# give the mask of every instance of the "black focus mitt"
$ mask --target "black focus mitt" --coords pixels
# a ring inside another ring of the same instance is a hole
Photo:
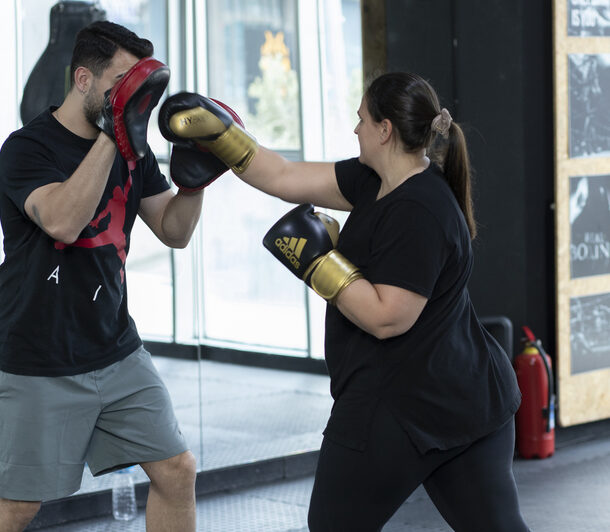
[[[202,189],[210,184],[221,175],[225,173],[228,169],[226,165],[211,153],[207,151],[203,151],[197,147],[184,146],[175,144],[172,148],[170,163],[170,175],[173,181],[180,189],[193,192]]]

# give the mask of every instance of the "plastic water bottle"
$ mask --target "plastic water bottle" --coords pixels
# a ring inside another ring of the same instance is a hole
[[[131,520],[135,518],[137,514],[137,510],[134,481],[133,478],[133,466],[116,471],[113,475],[112,500],[113,515],[116,520],[125,521]]]

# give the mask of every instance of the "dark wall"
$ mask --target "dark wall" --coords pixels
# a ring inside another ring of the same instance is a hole
[[[543,342],[549,352],[554,353],[555,339],[553,186],[553,103],[551,6],[544,2],[493,0],[386,0],[387,70],[408,70],[421,74],[435,86],[443,103],[462,126],[467,137],[474,174],[474,198],[479,234],[474,243],[475,265],[470,285],[472,299],[480,316],[505,315],[512,321],[515,333],[514,344],[516,352],[520,350],[521,326],[528,325]]]

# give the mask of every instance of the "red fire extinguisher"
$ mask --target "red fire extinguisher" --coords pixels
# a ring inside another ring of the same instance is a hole
[[[551,365],[551,359],[545,351],[540,340],[536,338],[528,327],[522,326],[523,330],[526,336],[526,343],[523,351],[515,357],[514,364],[518,382],[522,395],[522,403],[516,415],[516,437],[518,454],[524,458],[545,458],[551,456],[555,449],[555,398]]]

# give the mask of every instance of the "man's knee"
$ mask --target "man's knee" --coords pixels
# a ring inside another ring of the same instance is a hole
[[[151,482],[160,487],[170,489],[177,489],[181,488],[186,489],[194,488],[196,477],[196,460],[190,450],[168,459],[158,462],[148,471]]]
[[[168,460],[168,466],[172,476],[175,478],[183,480],[187,483],[194,483],[196,478],[196,460],[192,452],[187,451]]]
[[[17,501],[4,499],[0,499],[0,524],[5,523],[9,525],[17,525],[23,528],[29,524],[39,511],[41,506],[41,502]]]

